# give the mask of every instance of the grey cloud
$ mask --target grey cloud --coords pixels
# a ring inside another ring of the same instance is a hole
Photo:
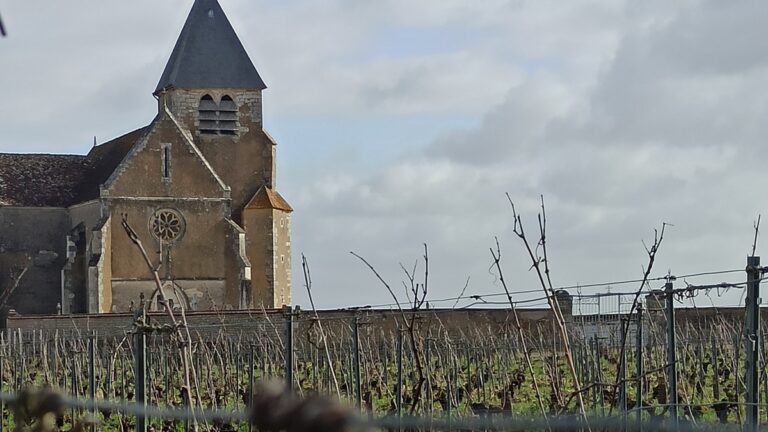
[[[663,23],[631,30],[623,39],[610,66],[598,81],[590,103],[591,118],[581,129],[585,138],[610,144],[630,145],[634,142],[665,143],[672,146],[696,147],[706,145],[750,145],[768,132],[761,120],[767,116],[768,97],[764,92],[754,92],[768,77],[765,30],[762,24],[768,14],[768,8],[763,2],[745,2],[725,3],[697,2],[694,6],[683,8],[675,18]]]
[[[657,67],[681,74],[741,74],[753,68],[765,67],[768,62],[768,41],[765,37],[764,24],[768,18],[768,4],[753,0],[741,2],[728,2],[706,1],[681,10],[675,19],[662,30],[647,35],[649,48],[645,54],[658,60],[652,63]]]
[[[755,3],[714,6],[708,2],[692,2],[676,11],[659,5],[656,20],[650,10],[639,11],[644,23],[627,23],[614,50],[604,55],[611,60],[596,70],[591,86],[563,74],[530,75],[506,94],[505,102],[490,110],[476,128],[451,133],[379,174],[348,183],[347,191],[320,205],[327,211],[325,228],[334,232],[333,238],[371,255],[396,280],[398,273],[393,263],[417,249],[418,240],[428,241],[441,255],[435,290],[447,296],[470,274],[476,291],[500,289],[488,269],[488,249],[497,233],[502,239],[511,282],[518,289],[536,286],[510,230],[510,217],[503,193],[509,190],[526,216],[528,230],[534,230],[538,193],[546,195],[550,225],[550,251],[556,283],[565,284],[637,277],[646,259],[641,240],[649,241],[662,222],[671,222],[656,273],[740,268],[749,245],[752,220],[766,207],[753,194],[768,178],[755,158],[768,135],[767,93],[760,91],[768,77],[758,54],[751,58],[740,45],[755,39],[757,45],[764,43],[762,20],[763,6]],[[321,260],[331,268],[349,268],[356,283],[366,284],[366,272],[341,258],[335,260],[332,246]],[[353,199],[363,210],[341,224],[334,224],[333,215],[346,214],[347,209],[333,209]],[[396,181],[416,160],[425,177]],[[344,233],[353,224],[364,241]],[[717,302],[737,302],[739,293],[731,293]],[[707,49],[692,50],[698,40],[708,45]],[[308,252],[315,248],[311,240],[301,244]],[[724,22],[712,27],[719,14],[725,14]],[[566,58],[580,53],[560,52]],[[310,199],[306,208],[318,208]]]
[[[537,77],[520,84],[509,91],[504,102],[486,114],[479,128],[468,131],[460,131],[439,140],[428,149],[428,154],[436,156],[445,156],[459,163],[477,163],[481,164],[514,158],[529,158],[533,153],[549,151],[542,142],[550,127],[556,122],[558,117],[564,115],[572,103],[571,89],[556,80],[544,77]]]

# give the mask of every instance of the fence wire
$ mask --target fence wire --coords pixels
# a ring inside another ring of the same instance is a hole
[[[674,422],[666,419],[649,420],[633,416],[638,411],[629,411],[613,416],[594,416],[585,418],[575,414],[546,417],[501,415],[485,415],[469,417],[423,416],[387,416],[378,418],[364,417],[349,409],[337,405],[331,400],[312,399],[302,400],[283,393],[271,393],[261,404],[244,411],[160,407],[125,401],[112,401],[76,398],[48,391],[33,392],[25,391],[18,393],[0,393],[0,400],[20,415],[17,419],[23,425],[32,425],[43,422],[46,415],[55,415],[71,408],[80,409],[87,413],[104,412],[117,412],[134,417],[184,421],[188,425],[194,424],[200,429],[217,431],[230,430],[237,424],[260,427],[264,430],[278,430],[338,432],[360,430],[380,430],[489,431],[587,431],[591,430],[614,431],[639,431],[643,430],[664,431],[741,431],[741,425],[731,425],[700,423],[683,419]],[[80,424],[99,425],[97,419],[86,414]],[[36,430],[45,430],[38,424]]]

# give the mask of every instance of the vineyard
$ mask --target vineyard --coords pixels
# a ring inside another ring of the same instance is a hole
[[[283,314],[277,318],[265,316],[256,331],[239,332],[223,328],[191,329],[191,396],[187,398],[184,389],[184,366],[171,330],[160,324],[120,337],[100,337],[96,332],[60,331],[8,331],[0,341],[3,392],[18,392],[26,388],[48,387],[76,398],[100,400],[138,400],[152,406],[190,409],[201,430],[248,430],[249,424],[206,419],[203,410],[246,411],[255,383],[266,380],[289,382],[299,398],[315,394],[334,395],[371,418],[406,415],[457,418],[472,416],[536,416],[545,418],[578,413],[576,389],[552,321],[527,322],[519,328],[510,323],[463,325],[460,332],[446,328],[439,312],[423,311],[414,318],[412,331],[404,325],[398,330],[375,325],[355,314],[322,320]],[[648,310],[622,318],[635,327],[620,363],[620,335],[586,336],[586,317],[575,316],[569,326],[571,347],[585,407],[590,416],[615,416],[626,421],[660,421],[670,415],[666,329],[664,317]],[[720,316],[701,322],[680,323],[676,330],[678,414],[686,422],[743,424],[745,386],[742,323]],[[103,410],[96,413],[105,430],[135,430],[137,416]],[[185,430],[191,421],[145,419],[156,430]],[[86,413],[74,408],[62,414],[59,422],[66,426]],[[760,370],[761,396],[768,397],[768,380],[762,352]],[[13,409],[3,406],[2,428],[14,428]],[[605,327],[613,317],[589,316],[590,321],[605,319]],[[145,380],[135,378],[145,372]]]

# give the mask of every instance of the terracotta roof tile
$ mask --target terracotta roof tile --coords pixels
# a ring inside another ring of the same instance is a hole
[[[77,186],[83,180],[85,156],[75,155],[25,154],[14,154],[2,153],[0,157],[0,204],[8,206],[47,207],[64,207],[70,204],[76,193]]]
[[[293,209],[279,193],[263,185],[254,195],[244,209],[277,209],[292,213]]]
[[[101,145],[92,148],[88,155],[22,154],[0,153],[0,205],[9,206],[38,207],[64,207],[98,198],[100,187],[117,167],[131,148],[145,131],[146,127],[131,132]]]

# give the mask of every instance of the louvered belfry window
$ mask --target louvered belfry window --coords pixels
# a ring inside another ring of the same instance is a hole
[[[220,103],[218,105],[210,95],[206,95],[201,98],[199,106],[199,130],[201,134],[236,135],[238,131],[237,122],[237,118],[238,110],[236,104],[230,96],[223,96]]]
[[[237,132],[237,116],[238,110],[236,105],[230,96],[223,96],[219,105],[219,133],[229,135],[235,135]]]
[[[218,134],[218,129],[217,121],[218,113],[218,106],[210,95],[204,95],[201,99],[199,106],[199,129],[202,134]]]

